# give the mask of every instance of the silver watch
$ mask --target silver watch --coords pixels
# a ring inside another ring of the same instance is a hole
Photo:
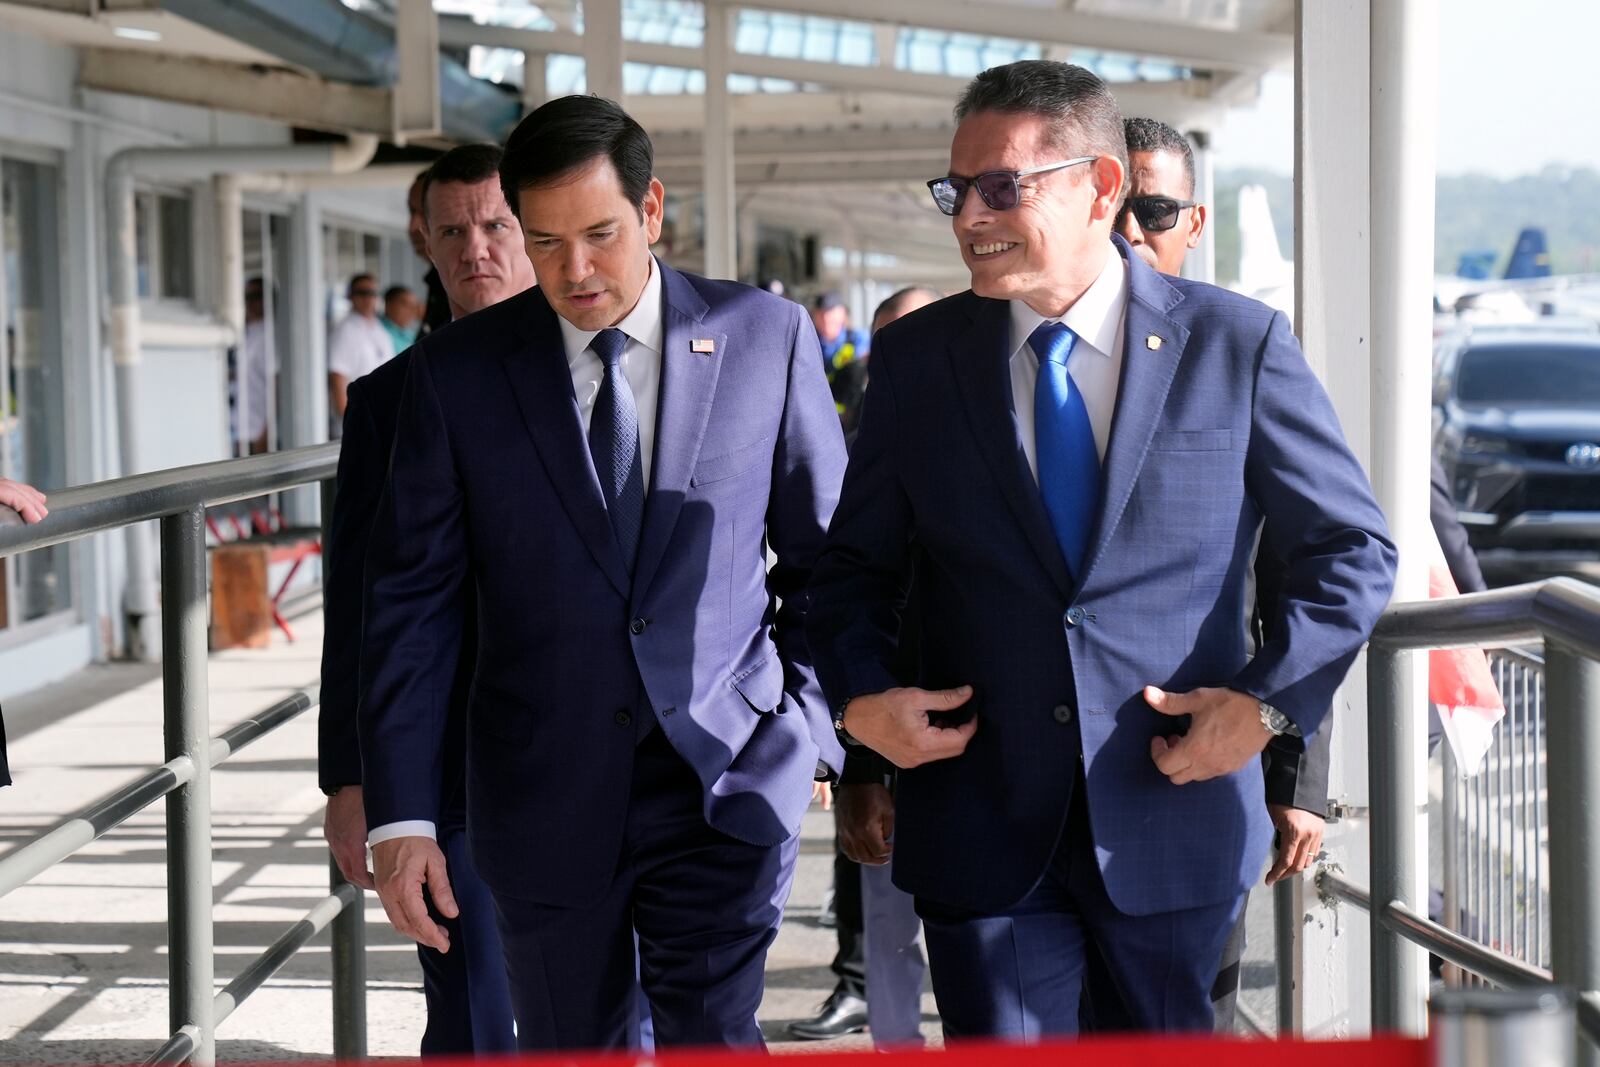
[[[1276,736],[1288,735],[1296,737],[1301,737],[1301,729],[1282,712],[1263,701],[1259,701],[1259,711],[1261,724],[1267,731]]]

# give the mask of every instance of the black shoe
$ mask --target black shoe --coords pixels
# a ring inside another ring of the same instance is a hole
[[[788,1026],[789,1034],[804,1040],[826,1040],[864,1031],[867,1024],[867,1001],[861,997],[837,988],[822,1005],[818,1015],[811,1019],[795,1021]]]

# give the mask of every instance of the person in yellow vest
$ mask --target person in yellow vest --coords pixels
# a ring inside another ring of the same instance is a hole
[[[841,295],[832,290],[821,293],[814,299],[810,313],[821,346],[825,370],[845,434],[852,434],[857,421],[866,384],[865,362],[869,353],[870,339],[866,333],[850,325],[848,310]]]

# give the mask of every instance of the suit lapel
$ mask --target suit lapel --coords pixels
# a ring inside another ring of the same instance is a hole
[[[538,289],[530,290],[521,329],[529,347],[504,358],[504,366],[524,422],[564,508],[599,567],[623,596],[629,596],[630,583],[600,490],[572,386],[571,374],[556,314]]]
[[[657,261],[656,266],[662,275],[663,317],[663,345],[652,473],[635,573],[635,600],[647,589],[662,560],[680,512],[704,439],[727,342],[726,334],[703,323],[709,307],[684,276]],[[697,342],[711,341],[712,352],[695,351]]]
[[[1114,416],[1103,471],[1102,498],[1083,571],[1086,577],[1109,543],[1144,463],[1153,434],[1158,425],[1188,337],[1188,331],[1166,314],[1183,296],[1135,255],[1127,255],[1120,238],[1114,238],[1118,252],[1126,258],[1129,275],[1129,293],[1125,316],[1123,360]],[[1160,338],[1152,348],[1150,338]]]
[[[977,305],[971,327],[946,348],[975,439],[1000,488],[1045,570],[1065,595],[1071,597],[1074,586],[1022,446],[1011,386],[1009,306],[1005,301],[971,298]]]

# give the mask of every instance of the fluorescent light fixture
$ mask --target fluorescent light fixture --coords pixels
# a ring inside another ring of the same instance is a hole
[[[131,26],[116,26],[113,31],[115,36],[129,40],[144,42],[158,42],[162,40],[162,35],[159,31]]]

